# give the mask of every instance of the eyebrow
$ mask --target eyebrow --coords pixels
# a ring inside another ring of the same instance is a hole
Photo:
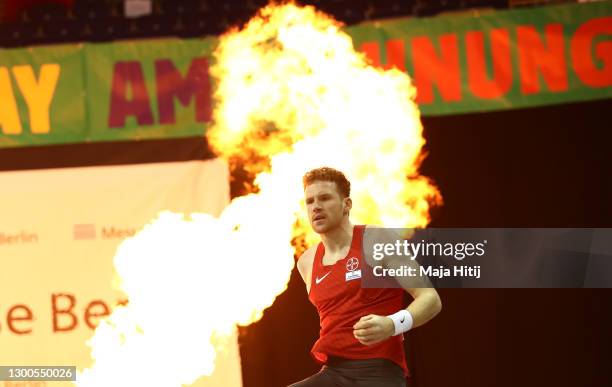
[[[317,195],[306,196],[306,198],[304,199],[308,200],[306,201],[314,199],[315,196],[320,198],[323,197],[328,197],[332,196],[332,194],[328,192],[324,192]]]

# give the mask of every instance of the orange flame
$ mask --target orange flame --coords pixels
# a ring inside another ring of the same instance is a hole
[[[429,180],[418,173],[424,143],[418,109],[414,102],[415,90],[408,76],[397,70],[382,71],[369,65],[363,55],[354,51],[350,37],[340,30],[341,24],[312,8],[290,5],[267,7],[241,31],[232,31],[223,37],[215,54],[219,62],[211,71],[219,81],[216,93],[215,125],[207,135],[218,154],[249,166],[253,171],[271,170],[272,188],[283,192],[289,187],[300,186],[299,179],[307,169],[325,165],[338,168],[347,174],[353,185],[353,220],[359,223],[380,224],[390,227],[424,227],[429,221],[430,204],[441,204],[441,197]],[[302,195],[301,190],[292,192],[298,201]],[[306,222],[301,212],[300,223]]]
[[[352,182],[352,220],[358,223],[379,224],[391,227],[420,227],[428,224],[430,204],[440,202],[440,195],[427,179],[418,173],[424,141],[417,107],[413,101],[415,92],[408,76],[396,70],[383,71],[369,65],[363,55],[354,51],[350,37],[341,31],[339,24],[313,8],[289,4],[268,6],[242,30],[234,30],[223,36],[215,53],[216,63],[211,70],[217,81],[214,127],[206,134],[218,154],[242,165],[255,176],[254,185],[259,192],[234,199],[218,219],[198,213],[186,219],[181,215],[165,213],[120,247],[114,261],[130,304],[115,310],[111,317],[99,326],[91,342],[94,365],[79,376],[79,386],[135,385],[174,386],[191,383],[201,375],[209,375],[214,368],[215,352],[224,338],[235,330],[236,324],[245,325],[258,320],[263,312],[286,287],[294,263],[291,239],[307,231],[303,229],[294,230],[295,223],[306,225],[301,177],[309,169],[325,165],[343,170]],[[181,328],[175,328],[177,314],[181,316]]]

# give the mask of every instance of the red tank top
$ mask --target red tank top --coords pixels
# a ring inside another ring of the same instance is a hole
[[[312,356],[321,363],[325,363],[330,355],[350,359],[361,359],[382,358],[390,360],[402,367],[406,375],[408,372],[403,345],[403,335],[393,336],[382,342],[367,346],[360,343],[353,335],[353,326],[360,318],[369,314],[388,315],[395,313],[403,307],[403,290],[395,288],[379,289],[361,288],[361,278],[366,263],[362,256],[362,239],[365,226],[354,226],[351,245],[347,256],[332,265],[323,265],[322,261],[325,250],[323,244],[319,242],[313,262],[309,298],[318,311],[320,319],[320,336],[311,351]]]

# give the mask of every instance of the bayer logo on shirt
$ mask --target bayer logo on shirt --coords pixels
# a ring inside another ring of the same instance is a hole
[[[358,271],[359,265],[359,259],[355,257],[352,257],[347,260],[346,266],[345,281],[350,281],[352,280],[361,278],[361,272],[360,268]]]

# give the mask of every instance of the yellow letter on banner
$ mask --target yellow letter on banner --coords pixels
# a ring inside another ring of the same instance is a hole
[[[37,82],[31,65],[26,65],[14,66],[12,70],[20,90],[28,106],[30,123],[32,133],[50,133],[50,114],[49,110],[60,73],[60,68],[59,64],[42,64],[40,71],[39,81]]]
[[[0,128],[4,134],[19,134],[22,132],[22,128],[13,91],[8,71],[6,67],[0,67]]]

